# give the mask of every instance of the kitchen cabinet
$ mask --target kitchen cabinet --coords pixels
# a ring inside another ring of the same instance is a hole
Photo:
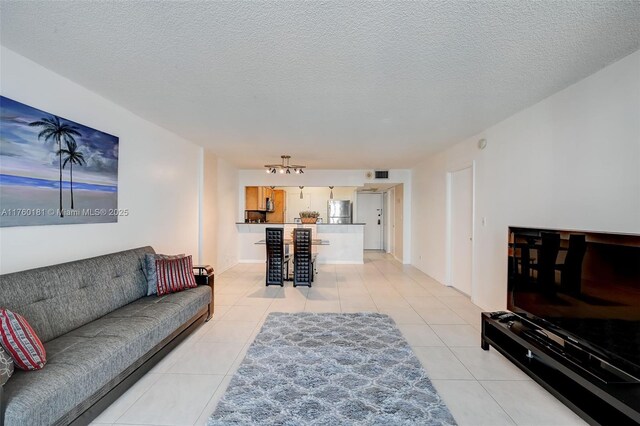
[[[267,212],[266,219],[267,217],[267,222],[274,223],[284,223],[285,221],[286,198],[286,194],[284,190],[272,190],[268,187],[268,198],[271,198],[274,204],[274,208],[272,212]]]
[[[265,191],[265,187],[258,187],[258,210],[266,210],[266,195],[267,191]]]
[[[267,207],[267,198],[269,198],[272,190],[268,187],[256,186],[249,186],[245,188],[245,210],[266,211]]]
[[[258,198],[258,187],[245,187],[245,210],[258,210],[259,205]]]

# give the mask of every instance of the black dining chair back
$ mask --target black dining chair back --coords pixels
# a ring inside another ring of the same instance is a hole
[[[536,264],[531,267],[537,271],[537,283],[550,293],[555,292],[555,270],[556,260],[559,252],[560,244],[560,234],[549,232],[541,232],[541,244],[538,253]]]
[[[283,232],[283,228],[266,228],[265,232],[266,246],[266,286],[273,285],[277,285],[284,286],[284,280],[288,272],[288,260],[285,254]]]
[[[517,234],[513,244],[513,273],[515,277],[517,277],[518,282],[523,285],[529,284],[530,280],[531,270],[530,245],[529,241],[525,238],[519,237]]]
[[[293,286],[303,285],[311,287],[312,285],[314,271],[312,247],[312,234],[311,229],[305,228],[299,228],[294,230],[293,238],[294,254]]]
[[[559,270],[561,274],[560,279],[561,288],[569,294],[577,295],[581,295],[582,266],[587,247],[585,235],[572,234],[569,239],[569,243],[566,257],[563,264],[556,265],[555,269]]]

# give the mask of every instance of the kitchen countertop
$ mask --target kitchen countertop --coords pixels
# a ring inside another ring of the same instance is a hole
[[[237,225],[308,225],[303,223],[291,222],[285,222],[287,223],[279,222],[259,222],[261,223],[253,222],[236,222]],[[366,225],[366,223],[317,223],[315,224],[309,224],[312,225]]]

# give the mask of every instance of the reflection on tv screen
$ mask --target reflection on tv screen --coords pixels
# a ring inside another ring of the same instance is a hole
[[[640,236],[573,231],[524,228],[510,228],[509,243],[508,307],[511,311],[525,315],[531,320],[547,327],[554,326],[559,328],[559,332],[598,349],[611,358],[611,362],[623,369],[630,363],[636,368],[640,368]]]

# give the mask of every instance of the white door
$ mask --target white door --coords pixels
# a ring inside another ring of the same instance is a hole
[[[451,285],[467,295],[471,295],[472,259],[472,242],[473,230],[472,226],[473,216],[473,177],[472,168],[470,167],[451,173],[451,241],[452,245],[451,252]]]
[[[382,194],[367,194],[359,193],[357,207],[357,222],[361,223],[365,223],[364,230],[364,250],[381,250],[382,246],[383,216],[382,218],[383,208]]]

